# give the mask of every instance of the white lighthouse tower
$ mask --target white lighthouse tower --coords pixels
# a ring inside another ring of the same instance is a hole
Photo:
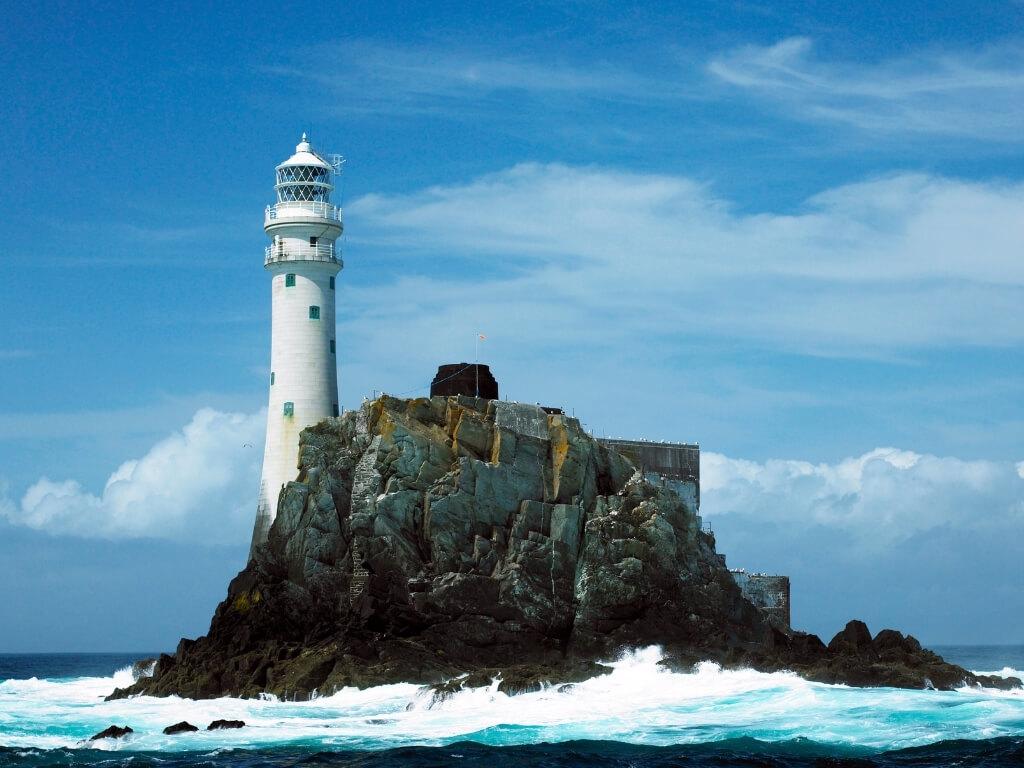
[[[268,416],[265,449],[258,504],[250,555],[265,541],[277,511],[278,499],[283,484],[296,478],[300,431],[328,417],[339,415],[335,328],[335,279],[343,265],[335,242],[343,230],[341,210],[331,202],[332,177],[340,171],[340,156],[328,160],[313,149],[304,133],[292,156],[276,167],[276,204],[266,207],[264,229],[272,241],[265,250],[265,268],[270,272],[272,287],[272,334]]]

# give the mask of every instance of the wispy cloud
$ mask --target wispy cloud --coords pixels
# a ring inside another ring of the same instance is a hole
[[[1024,122],[1024,44],[1008,43],[975,51],[926,51],[910,56],[873,62],[860,60],[831,61],[816,57],[811,39],[793,36],[770,46],[744,46],[715,57],[708,66],[709,72],[722,81],[782,107],[799,119],[837,123],[874,134],[912,134],[975,138],[1019,143]]]
[[[540,54],[531,56],[500,51],[436,45],[428,46],[410,46],[362,40],[345,40],[307,48],[302,56],[318,61],[316,68],[304,64],[278,63],[264,67],[268,73],[314,82],[341,97],[333,106],[340,111],[378,111],[386,113],[429,113],[445,110],[487,109],[495,98],[529,97],[650,99],[658,93],[655,83],[626,67],[605,61],[579,63]],[[502,112],[514,105],[514,101],[503,101]]]
[[[621,120],[609,121],[600,104],[612,102],[640,107],[656,105],[675,111],[692,102],[732,101],[734,94],[721,92],[724,83],[800,120],[842,125],[874,135],[909,135],[976,139],[1019,143],[1024,122],[1024,45],[1011,41],[972,50],[924,49],[904,56],[873,61],[816,57],[814,41],[806,37],[790,37],[768,46],[747,45],[716,53],[645,50],[641,56],[629,56],[618,50],[599,57],[580,51],[555,52],[528,47],[500,49],[438,43],[411,45],[359,39],[340,40],[301,49],[297,63],[285,52],[279,60],[262,68],[268,73],[316,85],[332,95],[330,107],[334,112],[489,117],[510,121],[510,129],[543,107],[563,115],[571,109],[575,120],[610,130],[621,130]]]
[[[473,317],[486,317],[493,330],[538,344],[586,344],[598,338],[612,349],[626,349],[642,336],[648,349],[670,352],[674,341],[692,333],[707,338],[738,338],[772,347],[821,354],[874,355],[881,351],[959,344],[997,346],[1024,342],[1020,311],[1024,296],[1024,186],[965,182],[923,175],[898,175],[835,188],[810,198],[798,213],[741,213],[706,187],[685,178],[528,163],[457,186],[431,188],[411,195],[364,197],[350,205],[351,216],[362,223],[362,237],[382,251],[406,255],[401,281],[354,292],[353,332],[364,338],[400,332],[447,339]],[[452,271],[453,279],[436,278],[437,262],[460,259],[472,268]],[[472,285],[457,276],[472,273]]]

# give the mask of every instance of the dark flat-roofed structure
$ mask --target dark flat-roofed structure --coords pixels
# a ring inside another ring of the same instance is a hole
[[[460,362],[456,364],[441,364],[430,386],[430,396],[453,396],[462,395],[495,400],[499,399],[498,383],[486,364]]]

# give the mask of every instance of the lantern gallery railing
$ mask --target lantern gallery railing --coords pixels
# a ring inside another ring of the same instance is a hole
[[[308,245],[279,242],[265,247],[265,264],[287,261],[312,261],[340,263],[336,257],[334,244],[326,244]]]
[[[288,202],[280,202],[266,207],[265,218],[266,223],[280,219],[311,218],[320,218],[340,222],[342,214],[340,208],[330,203],[314,201],[290,201]]]

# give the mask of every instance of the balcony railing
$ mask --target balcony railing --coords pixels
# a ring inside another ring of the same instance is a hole
[[[337,257],[334,244],[318,244],[314,246],[298,244],[285,244],[284,242],[270,245],[265,248],[265,264],[288,261],[311,261],[341,263]]]
[[[265,223],[280,220],[300,218],[318,218],[341,222],[342,218],[341,209],[330,203],[314,201],[290,201],[280,202],[266,207],[265,216]]]

